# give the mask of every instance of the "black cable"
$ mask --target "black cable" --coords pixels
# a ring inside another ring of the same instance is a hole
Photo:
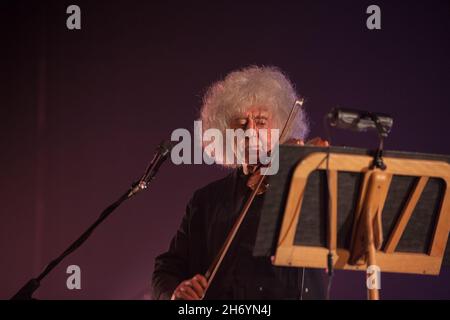
[[[323,124],[325,131],[326,136],[329,144],[327,148],[326,165],[327,186],[328,194],[328,218],[331,214],[331,204],[332,194],[330,189],[329,180],[330,180],[329,175],[330,170],[329,169],[329,164],[331,144],[331,133],[328,126],[328,116],[326,115],[323,120]],[[327,256],[327,272],[328,278],[326,294],[326,300],[330,300],[332,283],[334,274],[333,261],[333,253],[329,245],[329,250]],[[328,228],[332,228],[329,222],[328,224]],[[328,241],[332,241],[329,238]]]
[[[303,300],[304,284],[305,271],[305,267],[302,268],[301,277],[301,281],[300,278],[300,273],[298,269],[297,270],[297,284],[299,291],[299,300]]]

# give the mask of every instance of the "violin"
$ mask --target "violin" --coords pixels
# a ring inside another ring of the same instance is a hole
[[[270,184],[266,181],[262,181],[260,184],[260,179],[264,179],[265,176],[261,176],[261,165],[252,170],[253,172],[249,176],[247,180],[247,185],[251,190],[255,190],[257,187],[256,195],[262,194],[266,192]],[[314,146],[325,147],[329,146],[328,141],[324,140],[319,137],[317,137],[310,140],[305,144],[308,146]],[[291,139],[284,143],[287,145],[296,145],[301,146],[305,145],[304,141],[300,139]]]

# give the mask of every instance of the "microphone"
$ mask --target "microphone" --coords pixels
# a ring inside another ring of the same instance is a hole
[[[162,164],[168,157],[172,149],[177,142],[167,140],[161,142],[156,149],[155,155],[154,156],[150,163],[147,167],[144,173],[139,180],[135,182],[130,190],[128,197],[132,197],[133,196],[140,191],[147,188],[148,184],[153,180]]]
[[[393,125],[393,119],[390,115],[382,113],[374,113],[360,110],[345,108],[334,108],[326,115],[329,125],[332,127],[362,132],[374,129],[383,137],[387,137]]]
[[[176,142],[169,140],[165,140],[160,143],[156,149],[156,152],[152,161],[150,165],[148,166],[144,175],[144,180],[147,184],[149,182],[153,179],[162,163],[166,160],[170,153],[172,149],[176,144],[178,142]]]

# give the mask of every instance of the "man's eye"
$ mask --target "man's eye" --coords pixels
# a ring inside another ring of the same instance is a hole
[[[262,125],[263,126],[267,124],[267,120],[265,119],[259,119],[257,122],[258,125]]]

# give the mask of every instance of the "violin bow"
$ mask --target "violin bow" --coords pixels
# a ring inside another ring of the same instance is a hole
[[[219,252],[213,261],[205,274],[205,277],[207,281],[207,287],[204,294],[203,299],[211,283],[214,279],[216,274],[234,239],[240,227],[246,216],[248,211],[256,196],[265,178],[263,173],[260,178],[255,187],[250,194],[234,224],[227,237]],[[294,118],[298,111],[303,105],[304,100],[303,98],[299,100],[296,100],[291,109],[287,119],[283,127],[282,132],[278,141],[282,141],[286,136]]]

